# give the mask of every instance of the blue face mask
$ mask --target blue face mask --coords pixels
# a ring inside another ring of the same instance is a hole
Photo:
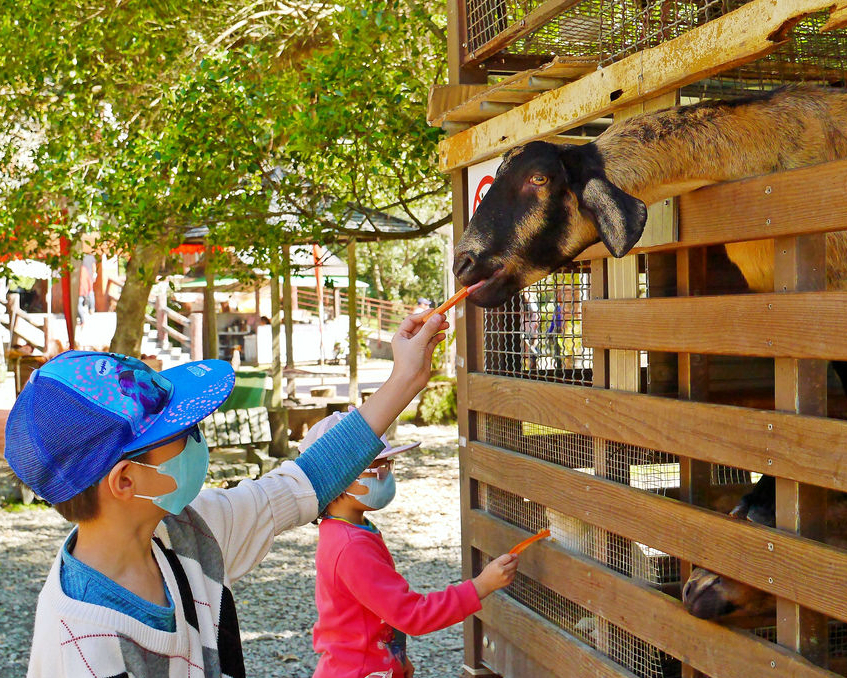
[[[358,477],[357,482],[367,488],[368,492],[363,495],[355,495],[348,492],[347,494],[353,497],[366,506],[372,509],[377,510],[385,507],[392,501],[396,493],[396,487],[395,478],[393,472],[388,472],[381,480],[378,476],[369,474],[364,477]]]
[[[161,474],[172,477],[176,484],[176,489],[166,494],[158,496],[134,495],[138,497],[152,500],[154,504],[174,515],[181,513],[184,509],[199,493],[202,488],[208,470],[209,460],[209,450],[205,438],[198,428],[194,427],[187,436],[184,450],[172,458],[158,465],[153,465],[129,460],[133,463],[155,469]]]

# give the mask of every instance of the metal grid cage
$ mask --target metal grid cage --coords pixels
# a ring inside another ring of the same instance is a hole
[[[600,10],[604,0],[584,0],[574,7],[567,10],[544,25],[508,46],[507,51],[518,54],[590,56],[599,54]],[[467,50],[470,55],[511,26],[519,25],[532,10],[543,4],[543,0],[466,0]]]
[[[484,442],[547,461],[591,475],[595,474],[595,455],[602,455],[606,465],[606,478],[649,492],[666,494],[668,490],[679,486],[679,463],[675,456],[657,451],[494,415],[482,414],[479,420],[479,439]],[[605,564],[616,571],[653,586],[662,586],[679,582],[679,563],[676,558],[650,546],[635,542],[502,489],[480,483],[477,500],[480,508],[510,523],[532,532],[549,527],[553,539],[563,547],[578,552]]]
[[[582,303],[590,298],[590,273],[588,264],[576,263],[528,287],[499,308],[486,310],[483,317],[484,331],[483,363],[485,373],[590,386],[592,382],[593,351],[582,344]]]
[[[582,0],[530,33],[506,46],[505,51],[515,55],[596,57],[600,66],[605,66],[644,49],[648,49],[722,16],[746,4],[750,0]],[[847,29],[819,32],[829,15],[828,10],[806,17],[794,27],[787,42],[769,55],[685,88],[682,95],[700,98],[725,96],[801,82],[847,86]],[[511,26],[519,25],[532,10],[543,4],[543,0],[467,0],[467,49],[470,54]]]
[[[681,664],[679,660],[614,624],[525,575],[518,573],[513,583],[505,590],[506,594],[585,643],[601,652],[617,663],[641,678],[678,678],[681,674]],[[483,553],[481,567],[492,559]]]

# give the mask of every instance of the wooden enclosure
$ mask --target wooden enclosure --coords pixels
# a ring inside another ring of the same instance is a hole
[[[457,319],[464,578],[532,532],[548,527],[555,537],[523,552],[515,584],[485,600],[482,611],[465,623],[465,676],[694,678],[817,677],[847,674],[847,550],[825,544],[828,491],[847,492],[847,400],[827,361],[847,359],[847,293],[825,289],[826,233],[847,229],[847,160],[703,188],[650,208],[649,228],[630,256],[613,260],[602,245],[590,247],[569,267],[534,285],[501,308],[484,310],[467,303]],[[477,201],[469,179],[483,162],[532,139],[586,142],[616,119],[668,105],[804,81],[844,87],[847,81],[847,4],[841,0],[545,0],[449,0],[449,85],[433,89],[428,118],[449,132],[440,149],[440,168],[452,176],[455,237],[459,238]],[[690,616],[680,601],[681,589],[694,563],[776,596],[777,615],[715,623]],[[774,238],[774,292],[752,295],[723,252],[723,243]],[[776,529],[730,519],[726,513],[761,473],[777,477]]]

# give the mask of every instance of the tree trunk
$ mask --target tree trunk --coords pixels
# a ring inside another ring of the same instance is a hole
[[[358,348],[357,307],[357,294],[356,281],[357,277],[356,254],[356,242],[354,237],[348,241],[348,277],[349,284],[348,293],[348,315],[349,321],[348,330],[349,336],[348,340],[349,346],[348,364],[349,370],[349,399],[354,405],[358,405],[359,388],[358,383]]]
[[[136,247],[127,263],[126,278],[121,294],[116,306],[116,330],[110,346],[110,351],[127,355],[140,356],[145,312],[151,290],[165,257],[166,251],[160,242]]]
[[[214,296],[216,271],[212,247],[206,243],[205,250],[205,272],[206,286],[204,290],[203,305],[203,350],[204,358],[215,359],[219,358],[219,350],[216,307]]]

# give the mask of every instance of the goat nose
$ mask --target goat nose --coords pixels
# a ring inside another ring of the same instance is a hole
[[[475,256],[469,251],[457,252],[454,258],[453,271],[455,277],[461,280],[463,275],[467,274],[475,267],[477,260]]]

